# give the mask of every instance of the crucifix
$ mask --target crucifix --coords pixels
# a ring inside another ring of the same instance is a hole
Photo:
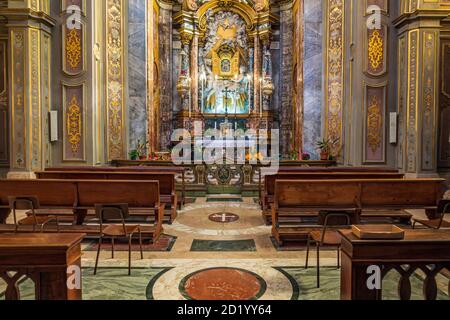
[[[232,94],[236,92],[233,90],[229,90],[229,88],[227,87],[221,92],[225,94],[225,115],[227,119],[228,117],[228,103],[229,97],[228,99],[228,94]]]

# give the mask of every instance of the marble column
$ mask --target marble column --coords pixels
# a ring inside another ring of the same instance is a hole
[[[322,113],[323,109],[320,107],[323,103],[322,77],[323,73],[323,30],[322,5],[320,1],[314,0],[304,0],[304,25],[303,36],[304,40],[303,65],[303,80],[303,91],[302,95],[303,101],[303,150],[311,154],[313,158],[317,158],[316,151],[316,142],[320,139],[322,132]]]
[[[294,37],[293,30],[293,20],[292,3],[281,9],[280,16],[280,27],[281,57],[280,88],[281,106],[279,111],[280,131],[280,139],[281,155],[288,155],[292,149],[292,124],[293,108],[292,104],[293,86],[293,53],[294,49],[293,42]]]
[[[173,72],[172,61],[172,14],[171,7],[164,3],[164,7],[160,8],[159,24],[160,26],[159,30],[160,50],[160,85],[161,89],[160,100],[160,124],[161,150],[164,151],[171,145],[171,134],[173,130],[173,124],[172,83],[172,76]]]
[[[190,65],[191,73],[191,109],[194,114],[199,113],[199,76],[198,67],[199,45],[199,37],[196,32],[193,36],[191,47]]]
[[[46,125],[48,124],[48,113],[50,109],[50,73],[51,29],[54,25],[46,10],[50,9],[46,6],[40,6],[45,3],[36,1],[34,3],[22,2],[20,7],[8,8],[1,8],[1,13],[8,21],[9,41],[8,45],[9,57],[8,65],[9,83],[11,96],[10,103],[11,144],[10,167],[8,178],[34,178],[33,172],[44,169],[48,155],[48,133]]]
[[[147,65],[146,48],[145,38],[146,34],[146,5],[144,1],[140,0],[129,0],[128,15],[128,63],[129,109],[129,139],[130,149],[135,149],[138,141],[142,143],[147,140],[147,123],[148,119],[147,112],[147,89],[146,82],[147,78],[146,69]]]
[[[254,113],[259,113],[262,111],[261,98],[260,94],[261,92],[262,77],[261,54],[261,46],[260,42],[259,35],[255,35],[254,38],[254,69],[253,67],[254,73]]]
[[[157,145],[157,135],[158,129],[156,126],[157,122],[154,108],[155,106],[155,72],[156,72],[154,63],[155,59],[154,45],[155,41],[154,37],[155,35],[155,12],[154,14],[155,9],[153,0],[148,0],[147,3],[147,121],[148,125],[147,130],[148,150],[146,151],[149,153],[156,151]]]

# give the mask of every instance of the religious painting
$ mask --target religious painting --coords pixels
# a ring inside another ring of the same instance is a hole
[[[201,76],[200,86],[200,98],[202,101],[202,109],[205,114],[244,114],[249,113],[249,98],[252,94],[250,80],[251,82],[250,69],[248,63],[248,40],[245,21],[236,13],[229,11],[222,11],[214,13],[210,10],[207,14],[207,28],[204,47],[200,51],[199,68]]]
[[[230,60],[223,60],[221,63],[221,71],[224,73],[229,73],[231,70],[231,65]]]

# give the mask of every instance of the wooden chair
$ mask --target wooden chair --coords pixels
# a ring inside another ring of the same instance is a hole
[[[19,196],[17,197],[8,197],[9,203],[10,208],[13,213],[14,222],[15,228],[15,233],[19,232],[18,231],[19,225],[33,225],[33,232],[37,231],[36,230],[36,226],[40,226],[40,232],[43,233],[45,225],[51,222],[56,222],[57,230],[59,234],[59,226],[58,217],[54,216],[37,216],[36,211],[40,207],[38,198],[35,196]],[[17,218],[16,210],[29,210],[29,215],[25,218],[19,221],[18,222]]]
[[[446,214],[450,214],[450,200],[441,200],[441,201],[438,207],[438,213],[440,214],[440,218],[436,219],[427,220],[421,219],[413,219],[413,229],[415,229],[417,223],[423,225],[428,228],[433,229],[450,228],[450,222],[447,222],[445,219]]]
[[[308,237],[306,258],[305,269],[309,268],[308,267],[310,246],[312,240],[316,243],[317,267],[316,266],[317,274],[317,287],[320,288],[320,247],[337,247],[337,268],[340,269],[340,257],[341,237],[336,229],[330,230],[329,231],[329,227],[347,227],[351,224],[352,218],[355,213],[341,212],[321,212],[320,215],[323,220],[323,225],[322,230],[318,231],[314,231],[310,232]],[[343,219],[345,219],[346,223],[342,224]]]
[[[142,238],[141,227],[138,225],[126,225],[125,221],[129,216],[128,204],[96,204],[95,207],[96,215],[99,220],[100,228],[100,235],[96,259],[94,271],[94,275],[96,275],[100,252],[103,241],[103,238],[111,238],[112,248],[112,259],[114,259],[114,244],[116,238],[124,238],[128,239],[129,246],[128,265],[128,275],[131,275],[131,263],[132,239],[134,234],[138,233],[139,239],[141,259],[143,259]],[[104,227],[104,223],[108,223],[107,226]],[[109,223],[120,223],[118,224],[109,224]]]

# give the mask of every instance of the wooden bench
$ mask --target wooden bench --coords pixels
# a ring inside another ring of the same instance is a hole
[[[186,197],[186,188],[185,173],[186,169],[181,166],[174,166],[163,165],[159,166],[138,166],[122,167],[100,166],[76,166],[58,167],[54,167],[46,168],[44,172],[93,172],[136,173],[157,173],[172,174],[181,176],[181,185],[176,185],[176,190],[179,191],[179,195],[177,198],[180,208],[184,206]]]
[[[357,219],[351,223],[359,223],[362,218],[361,212],[368,211],[375,211],[390,212],[393,216],[398,211],[414,209],[436,210],[447,188],[445,179],[381,179],[349,180],[341,179],[339,180],[277,180],[275,184],[275,192],[274,203],[272,207],[272,234],[279,243],[297,239],[305,236],[305,228],[299,227],[283,228],[279,222],[279,215],[284,213],[299,217],[305,212],[311,215],[324,211],[328,212],[337,211],[358,212]]]
[[[57,216],[60,209],[63,215],[70,209],[73,218],[73,224],[79,226],[85,226],[84,224],[88,211],[94,209],[95,204],[104,203],[127,203],[131,210],[136,209],[146,212],[147,215],[155,215],[155,224],[154,228],[148,229],[148,235],[155,241],[162,232],[162,223],[164,212],[164,205],[160,204],[159,191],[159,181],[151,181],[83,180],[0,180],[0,224],[6,224],[6,220],[10,213],[8,198],[10,196],[36,196],[39,200],[41,209],[49,209]],[[83,228],[78,227],[74,228],[67,226],[66,232],[72,230],[75,232],[84,232]],[[85,228],[92,232],[89,226]]]
[[[160,202],[170,207],[170,214],[166,216],[164,221],[167,221],[171,225],[176,218],[177,214],[177,194],[175,188],[175,173],[139,172],[118,172],[114,171],[110,172],[106,171],[89,171],[46,171],[36,172],[36,177],[39,179],[74,180],[78,179],[89,180],[127,180],[132,181],[136,180],[145,181],[159,181]],[[46,214],[39,209],[38,214]]]
[[[403,179],[404,175],[397,172],[380,172],[382,171],[366,172],[350,171],[346,168],[342,168],[346,172],[333,172],[329,169],[325,170],[321,170],[313,169],[316,171],[283,171],[275,175],[265,177],[263,196],[263,217],[267,225],[271,225],[271,207],[274,201],[275,187],[275,182],[278,180],[321,180],[344,179]]]

